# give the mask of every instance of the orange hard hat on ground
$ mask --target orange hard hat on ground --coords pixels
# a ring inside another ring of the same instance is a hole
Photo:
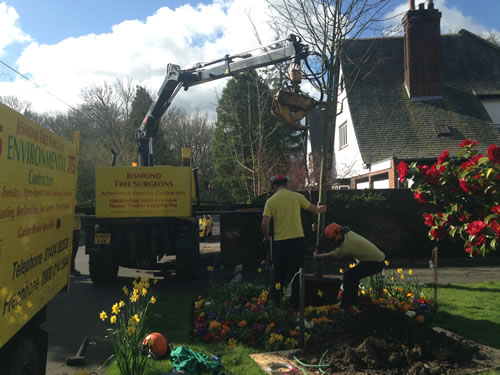
[[[160,333],[154,332],[149,334],[144,338],[143,343],[143,347],[151,352],[156,358],[160,358],[167,354],[169,348],[167,339]]]

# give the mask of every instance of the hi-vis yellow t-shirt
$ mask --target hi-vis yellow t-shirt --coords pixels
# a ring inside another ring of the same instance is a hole
[[[263,216],[269,216],[273,218],[274,232],[274,240],[284,240],[294,238],[304,237],[304,235],[301,218],[301,209],[307,209],[310,205],[310,203],[302,194],[285,189],[281,189],[274,193],[272,197],[267,200],[264,209]]]
[[[331,254],[337,258],[354,258],[363,261],[369,261],[382,262],[385,258],[385,254],[379,250],[377,246],[362,236],[352,231],[345,234],[343,243],[335,250]]]

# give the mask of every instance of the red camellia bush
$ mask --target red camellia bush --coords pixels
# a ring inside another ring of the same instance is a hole
[[[439,157],[437,162],[431,166],[400,162],[397,167],[400,182],[405,182],[410,179],[413,183],[411,187],[415,197],[419,202],[434,205],[438,212],[424,214],[425,225],[429,226],[429,238],[438,241],[449,237],[464,240],[464,250],[471,256],[485,255],[495,249],[500,238],[500,148],[495,144],[491,144],[487,151],[487,156],[478,153],[476,147],[479,142],[467,139],[460,143],[461,150],[456,159],[449,158],[449,150],[445,150]]]

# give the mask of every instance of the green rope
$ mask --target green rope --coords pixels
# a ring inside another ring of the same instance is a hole
[[[294,366],[295,368],[301,370],[303,374],[308,375],[309,375],[308,372],[304,369],[300,367],[296,366]]]
[[[302,362],[296,357],[294,355],[293,359],[298,363],[303,366],[307,367],[316,368],[325,368],[330,367],[330,364],[319,365],[321,364],[316,365],[306,364]]]

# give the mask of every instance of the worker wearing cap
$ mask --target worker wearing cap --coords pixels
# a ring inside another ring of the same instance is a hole
[[[385,254],[380,250],[371,242],[362,236],[352,231],[346,226],[341,226],[335,223],[327,225],[320,243],[320,248],[331,250],[330,252],[319,254],[317,250],[313,254],[315,258],[319,258],[328,257],[357,259],[359,262],[356,266],[345,270],[343,278],[343,291],[341,303],[341,308],[346,308],[352,305],[356,301],[358,294],[358,288],[360,280],[364,278],[375,274],[382,271],[385,265]]]
[[[288,181],[288,177],[280,174],[271,177],[271,184],[272,190],[276,192],[266,201],[264,209],[261,227],[264,235],[264,241],[270,241],[270,224],[272,218],[274,232],[272,246],[272,259],[274,270],[275,285],[279,284],[279,291],[276,295],[275,301],[279,300],[281,296],[282,290],[292,279],[295,274],[303,264],[303,260],[305,249],[305,241],[301,218],[301,208],[315,214],[324,213],[327,209],[326,205],[312,205],[302,194],[291,191],[287,188]],[[298,297],[292,293],[291,303],[297,305],[298,303]],[[294,282],[298,280],[297,277]]]

